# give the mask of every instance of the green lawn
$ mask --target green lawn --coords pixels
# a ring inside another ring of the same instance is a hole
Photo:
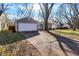
[[[52,32],[66,37],[71,38],[79,39],[79,29],[78,29],[75,31],[74,31],[70,29],[58,29],[50,31]]]
[[[21,33],[8,31],[3,31],[5,32],[0,32],[0,45],[10,44],[11,43],[21,40],[25,39],[25,36]]]

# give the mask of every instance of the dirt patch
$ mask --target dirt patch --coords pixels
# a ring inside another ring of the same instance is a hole
[[[1,46],[0,50],[2,50],[0,53],[1,56],[37,56],[41,55],[39,51],[30,43],[26,40],[22,40],[24,41],[20,41],[9,45],[3,46]]]

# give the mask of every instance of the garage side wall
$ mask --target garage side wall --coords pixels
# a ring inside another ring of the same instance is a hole
[[[15,23],[15,31],[18,31],[18,23]]]

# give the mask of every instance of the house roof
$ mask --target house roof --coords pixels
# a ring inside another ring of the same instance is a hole
[[[38,22],[30,17],[26,17],[24,18],[18,19],[14,22],[17,23],[15,22],[20,23],[36,23]]]

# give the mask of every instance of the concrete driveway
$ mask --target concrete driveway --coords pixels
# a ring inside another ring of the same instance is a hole
[[[74,54],[74,56],[78,54],[76,54],[63,43],[61,43],[62,45],[62,47],[60,45],[55,37],[48,33],[44,31],[39,31],[39,35],[35,35],[34,37],[34,35],[26,39],[32,44],[32,45],[40,51],[42,57],[43,56],[67,56],[68,55],[73,56]],[[27,37],[27,34],[26,35]],[[63,47],[63,50],[62,48]]]

